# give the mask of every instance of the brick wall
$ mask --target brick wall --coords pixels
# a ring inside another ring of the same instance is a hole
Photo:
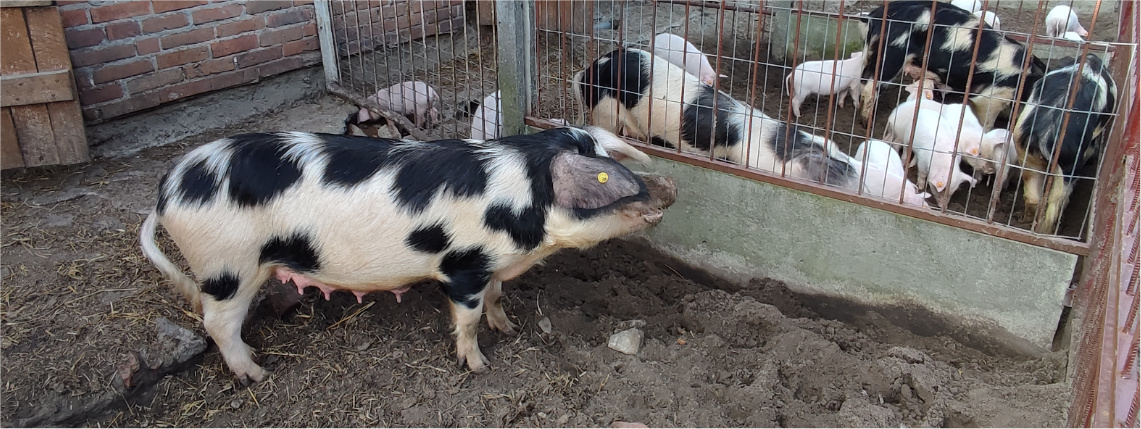
[[[167,0],[115,2],[109,1],[57,1],[63,21],[85,121],[94,123],[203,93],[255,82],[264,78],[321,62],[312,0],[290,1],[181,1]]]
[[[339,56],[352,55],[373,50],[380,46],[392,46],[399,43],[439,34],[444,34],[461,29],[464,23],[463,0],[373,0],[369,1],[335,1],[331,3],[331,17],[334,29],[334,38]]]

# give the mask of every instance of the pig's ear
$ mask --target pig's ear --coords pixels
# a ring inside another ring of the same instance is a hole
[[[631,171],[612,159],[587,157],[569,152],[561,152],[551,161],[551,169],[553,188],[556,204],[566,209],[598,209],[615,203],[622,199],[640,194],[646,186]]]
[[[607,155],[615,159],[620,160],[627,158],[631,158],[647,166],[651,164],[651,159],[644,153],[630,145],[614,134],[601,128],[595,127],[586,127],[586,129],[600,146],[604,149]]]

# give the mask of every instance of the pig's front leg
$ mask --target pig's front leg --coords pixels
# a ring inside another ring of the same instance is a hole
[[[516,335],[516,325],[509,320],[502,306],[502,281],[494,278],[489,283],[484,299],[488,324],[491,329],[500,331],[509,335]]]

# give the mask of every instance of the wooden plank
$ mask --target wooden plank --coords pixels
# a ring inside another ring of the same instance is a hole
[[[71,70],[71,64],[69,54],[64,35],[61,17],[56,7],[36,7],[25,9],[25,19],[30,32],[31,45],[34,53],[37,70],[41,72],[60,70]]]
[[[90,159],[80,105],[77,101],[51,103],[47,105],[55,142],[55,148],[60,164],[72,164],[86,162]]]
[[[44,165],[58,164],[59,160],[54,142],[54,138],[47,106],[43,105],[24,106],[12,107],[12,114],[17,136],[26,166],[30,167]]]
[[[24,73],[37,71],[30,41],[22,9],[12,8],[2,8],[0,12],[0,52],[4,52],[4,58],[0,63],[0,74]]]
[[[0,76],[0,85],[3,89],[0,93],[0,107],[6,107],[74,100],[75,96],[72,92],[71,77],[70,70],[58,70],[49,72]]]
[[[5,108],[0,111],[0,169],[5,169],[25,166],[22,154],[19,147],[11,114],[11,109]]]
[[[52,6],[52,0],[4,0],[0,2],[0,8],[34,7],[45,6]]]
[[[61,17],[57,7],[27,8],[25,12],[28,26],[31,30],[31,40],[35,55],[37,68],[41,73],[51,71],[60,71],[66,74],[63,87],[70,91],[69,102],[55,102],[47,105],[55,148],[59,163],[64,164],[71,164],[89,161],[88,148],[81,110],[75,95],[74,81],[71,77],[71,62],[64,35]]]

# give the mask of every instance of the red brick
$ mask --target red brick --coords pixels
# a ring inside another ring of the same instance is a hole
[[[165,50],[187,45],[198,43],[213,39],[215,36],[214,28],[199,28],[197,29],[162,37],[161,42],[162,49]]]
[[[199,1],[153,0],[152,1],[155,13],[160,13],[187,8],[195,6],[207,4],[208,2],[203,0]]]
[[[225,19],[232,18],[241,14],[243,10],[243,6],[239,4],[233,4],[226,6],[208,9],[198,9],[193,11],[192,15],[194,23],[197,24]]]
[[[56,0],[55,3],[58,6],[70,6],[80,4],[84,4],[89,3],[85,0]]]
[[[260,44],[262,47],[280,45],[286,42],[301,39],[304,35],[304,27],[296,24],[295,26],[272,30],[267,30],[258,35]]]
[[[282,58],[282,48],[277,46],[270,48],[262,49],[241,54],[236,57],[236,64],[238,68],[243,68]]]
[[[162,70],[155,73],[131,79],[126,81],[126,88],[133,96],[153,89],[178,83],[185,80],[182,69],[178,68]]]
[[[264,17],[258,16],[223,24],[217,26],[217,36],[219,38],[232,36],[252,31],[255,31],[265,27]]]
[[[309,23],[304,26],[305,32],[305,36],[312,36],[317,34],[317,27],[315,22],[311,22],[313,23]]]
[[[142,21],[142,30],[147,33],[152,33],[170,29],[180,28],[188,25],[189,21],[185,13],[175,13],[173,14],[148,18]]]
[[[90,9],[91,22],[97,23],[123,19],[151,13],[151,7],[150,3],[143,1],[124,1]]]
[[[108,40],[117,40],[135,36],[141,34],[141,31],[139,22],[133,20],[129,20],[110,24],[105,27]]]
[[[297,7],[298,6],[309,5],[313,4],[314,0],[294,0],[293,2],[293,6]]]
[[[98,27],[84,30],[65,30],[65,39],[69,49],[75,49],[93,46],[97,45],[103,42],[105,36],[103,28]]]
[[[225,58],[217,59],[206,61],[196,64],[183,66],[183,69],[188,79],[190,79],[233,70],[236,68],[234,57],[227,57]]]
[[[303,66],[303,62],[301,58],[297,57],[292,57],[290,58],[285,58],[266,63],[258,67],[258,74],[259,78],[263,78],[289,71],[297,69]]]
[[[208,79],[212,90],[216,90],[233,87],[245,84],[256,82],[258,78],[257,70],[253,69],[247,69],[216,75]]]
[[[240,52],[248,51],[258,47],[258,36],[254,34],[247,34],[238,37],[212,43],[210,47],[213,58],[218,58]]]
[[[266,27],[278,27],[307,21],[312,19],[312,12],[308,10],[297,9],[288,11],[276,12],[267,16],[266,19]]]
[[[141,95],[133,95],[123,100],[111,102],[98,107],[85,109],[83,110],[84,118],[89,121],[104,120],[139,111],[160,105],[159,96],[157,93]]]
[[[88,24],[90,22],[87,13],[87,9],[78,9],[74,10],[60,11],[60,15],[65,28]]]
[[[293,2],[289,1],[265,0],[260,0],[258,1],[251,1],[246,3],[246,12],[251,15],[259,14],[263,12],[291,7]]]
[[[134,56],[136,52],[134,44],[123,44],[120,45],[97,48],[84,52],[71,51],[71,56],[73,67],[81,67],[105,63]]]
[[[89,105],[101,103],[117,99],[122,97],[124,93],[121,85],[117,83],[104,85],[79,91],[79,99],[83,105]]]
[[[136,46],[138,55],[145,55],[155,53],[160,50],[159,39],[158,37],[152,37],[144,39],[134,41]]]
[[[163,103],[188,97],[210,91],[212,88],[212,83],[208,78],[195,81],[187,82],[161,88],[156,91],[158,93],[160,103]]]
[[[305,39],[288,42],[283,45],[283,56],[287,57],[307,51],[315,50],[319,49],[319,40],[315,37],[310,37]]]
[[[140,60],[127,63],[105,66],[95,70],[92,75],[94,83],[99,84],[128,77],[151,72],[155,70],[151,60],[149,59]]]
[[[159,69],[164,69],[190,63],[206,60],[209,56],[207,47],[201,46],[160,54],[156,56],[157,63]]]

